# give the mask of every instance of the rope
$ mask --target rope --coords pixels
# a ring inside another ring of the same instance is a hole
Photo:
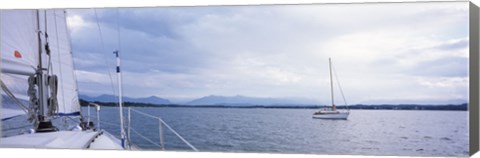
[[[57,98],[58,84],[58,79],[56,75],[53,75],[48,77],[48,82],[50,89],[50,95],[51,95],[48,99],[48,113],[50,116],[53,115],[58,112],[58,102]]]
[[[47,10],[45,10],[44,13],[45,30],[45,51],[46,51],[45,53],[50,56],[50,51],[51,53],[49,45],[49,40],[47,30],[48,32],[47,14]]]
[[[36,128],[36,125],[37,127],[39,121],[37,117],[35,115],[38,111],[39,106],[38,99],[36,95],[35,83],[37,82],[37,78],[34,76],[29,76],[28,81],[29,86],[28,87],[28,91],[27,91],[30,101],[32,104],[31,114],[29,114],[29,119],[27,119],[31,122],[34,122]]]

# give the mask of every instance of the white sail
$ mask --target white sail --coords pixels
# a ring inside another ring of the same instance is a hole
[[[48,41],[50,48],[51,59],[51,63],[50,74],[57,75],[58,79],[58,92],[57,96],[58,102],[59,107],[58,114],[62,115],[66,115],[79,114],[80,108],[78,97],[77,87],[74,72],[74,68],[70,42],[68,29],[67,28],[66,18],[66,14],[64,10],[47,10],[46,13],[47,20],[47,25]]]
[[[37,27],[37,21],[36,12],[32,10],[7,10],[9,11],[2,10],[0,13],[0,45],[1,61],[2,71],[7,72],[14,71],[20,73],[28,73],[33,74],[38,64],[38,52],[39,48],[38,44]]]
[[[64,10],[47,10],[38,12],[38,18],[43,20],[37,21],[37,10],[4,10],[0,12],[0,37],[1,67],[2,73],[0,78],[14,95],[16,97],[23,100],[28,100],[27,90],[28,88],[28,75],[34,75],[39,61],[39,42],[38,31],[41,31],[42,53],[42,61],[43,67],[48,69],[48,74],[58,76],[57,93],[58,109],[57,114],[62,115],[74,115],[79,114],[80,108],[76,83],[74,73],[70,42]],[[46,55],[46,51],[44,46],[48,41],[50,52],[50,58]],[[48,38],[44,37],[47,33]]]
[[[28,86],[27,75],[35,74],[35,70],[38,64],[38,49],[39,51],[37,28],[38,23],[37,22],[36,12],[33,10],[2,10],[0,13],[0,66],[2,73],[0,74],[0,78],[4,84],[8,87],[12,94],[17,98],[28,102],[28,97],[27,92]],[[24,113],[18,107],[9,105],[3,105],[4,108],[0,114],[1,119]],[[1,91],[2,96],[6,96],[4,91]]]
[[[0,14],[0,59],[2,96],[9,95],[1,102],[5,104],[0,110],[1,122],[22,113],[17,110],[11,108],[20,106],[23,111],[27,111],[34,125],[33,133],[2,137],[0,143],[0,147],[72,148],[95,149],[125,149],[120,145],[120,141],[107,132],[94,130],[84,122],[77,124],[81,129],[75,128],[68,130],[59,130],[52,123],[50,115],[80,115],[77,87],[74,72],[69,35],[67,28],[65,13],[63,10],[2,10]],[[31,104],[36,101],[41,102],[36,106],[27,108],[24,102]],[[51,105],[56,105],[58,104],[58,108]]]

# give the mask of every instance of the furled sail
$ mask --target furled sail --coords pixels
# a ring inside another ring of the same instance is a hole
[[[69,35],[66,19],[66,14],[64,10],[46,10],[47,22],[47,26],[48,38],[49,45],[51,52],[51,63],[50,74],[57,75],[58,79],[58,90],[57,94],[58,104],[58,114],[63,115],[72,115],[79,114],[80,110],[80,106],[78,98],[78,94],[75,75]]]

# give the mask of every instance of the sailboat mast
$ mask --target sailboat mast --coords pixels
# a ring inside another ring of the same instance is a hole
[[[336,108],[336,107],[334,103],[334,95],[333,86],[332,71],[332,67],[331,58],[329,58],[329,67],[330,77],[331,93],[332,111],[333,109],[335,112]]]
[[[38,53],[39,53],[38,57],[38,61],[37,72],[36,71],[38,84],[39,94],[39,116],[40,121],[43,121],[45,116],[47,116],[47,87],[43,70],[42,57],[43,48],[42,45],[40,23],[40,15],[39,10],[36,10],[37,21],[38,37]]]
[[[49,55],[48,41],[47,28],[47,17],[46,10],[44,11],[45,15],[45,29],[43,33],[45,34],[45,41],[47,42],[43,48],[41,37],[42,33],[40,27],[40,11],[36,10],[37,21],[38,37],[38,43],[39,47],[38,54],[39,52],[38,60],[38,64],[36,72],[36,83],[38,87],[38,100],[39,112],[37,115],[39,122],[36,128],[36,132],[47,132],[56,131],[57,129],[52,123],[50,119],[49,100],[48,92],[49,86],[47,83],[48,81],[48,74],[44,71],[47,69],[43,67],[42,58],[43,49],[45,49],[46,54]]]

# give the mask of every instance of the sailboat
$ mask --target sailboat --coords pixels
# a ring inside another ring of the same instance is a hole
[[[33,128],[28,132],[17,135],[0,138],[0,147],[41,148],[84,149],[126,149],[124,141],[116,138],[106,131],[95,129],[92,122],[86,122],[81,114],[70,43],[70,39],[66,21],[66,11],[58,9],[50,10],[0,10],[0,43],[1,73],[0,80],[2,91],[2,99],[10,99],[18,108],[6,108],[12,106],[5,106],[0,111],[3,120],[14,117],[20,114],[26,115]],[[53,120],[60,117],[75,119],[80,123],[63,130],[60,125],[54,124]]]
[[[349,110],[345,111],[341,111],[337,110],[334,100],[334,94],[332,70],[332,65],[331,58],[329,58],[329,72],[330,76],[331,98],[331,109],[323,109],[318,111],[313,114],[312,118],[319,119],[347,119],[349,115]],[[343,96],[343,91],[342,94]]]

